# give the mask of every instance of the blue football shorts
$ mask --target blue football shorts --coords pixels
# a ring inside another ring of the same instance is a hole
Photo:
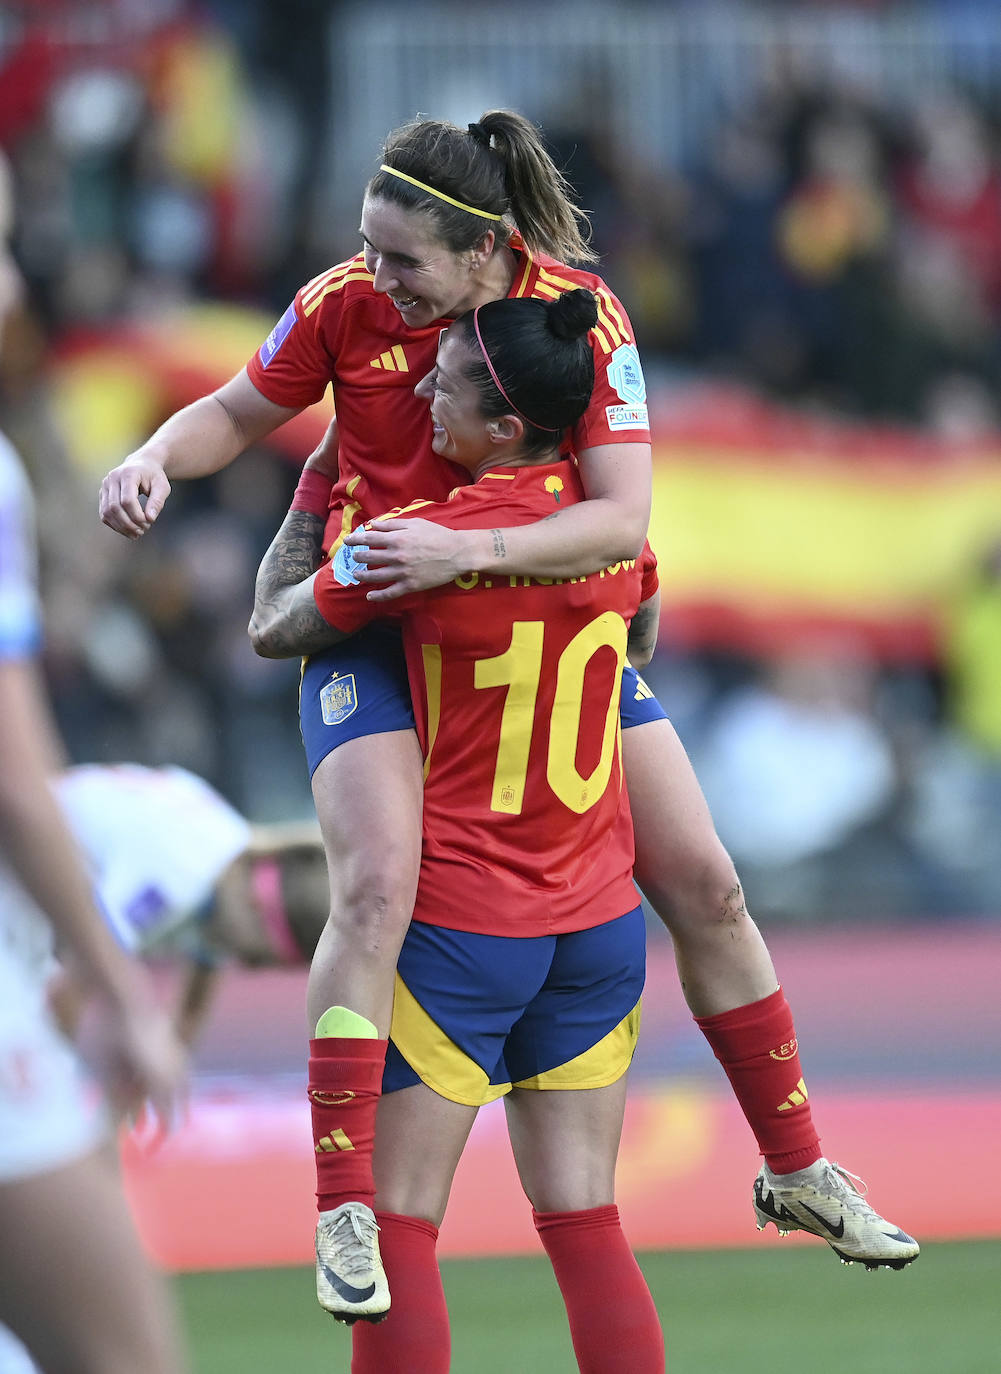
[[[329,753],[348,740],[375,734],[416,728],[399,627],[379,621],[366,627],[335,647],[313,655],[304,661],[300,687],[300,725],[310,776]]]
[[[476,1107],[504,1095],[513,1087],[544,1090],[599,1088],[618,1081],[630,1065],[639,1032],[640,1002],[645,976],[645,923],[640,907],[603,925],[567,934],[515,938],[458,931],[413,921],[399,956],[392,1024],[382,1092],[397,1091],[422,1081],[445,1099]]]
[[[638,672],[628,662],[623,669],[620,703],[620,728],[625,729],[653,721],[669,718],[653,692]]]
[[[310,777],[324,757],[347,740],[375,734],[414,728],[413,708],[399,630],[395,625],[379,622],[358,632],[340,645],[309,657],[304,662],[300,690],[300,723]],[[634,668],[627,664],[623,671],[620,712],[622,729],[668,717],[654,694]]]

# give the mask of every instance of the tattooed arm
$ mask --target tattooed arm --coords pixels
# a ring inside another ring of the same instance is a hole
[[[322,561],[322,540],[325,518],[303,510],[290,510],[260,565],[256,581],[254,611],[248,629],[255,652],[268,658],[295,657],[328,648],[348,637],[328,622],[317,607],[313,593],[314,576]]]
[[[627,642],[627,656],[630,663],[634,668],[641,669],[649,663],[653,655],[657,641],[660,617],[660,594],[659,589],[640,604],[629,626]]]

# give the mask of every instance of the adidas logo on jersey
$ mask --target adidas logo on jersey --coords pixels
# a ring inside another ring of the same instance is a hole
[[[394,372],[409,372],[409,367],[403,347],[397,344],[387,351],[370,360],[370,366]]]

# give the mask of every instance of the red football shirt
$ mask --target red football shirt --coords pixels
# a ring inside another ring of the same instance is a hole
[[[375,292],[361,253],[305,285],[246,368],[252,382],[265,397],[278,405],[301,408],[319,401],[331,383],[339,422],[339,479],[332,492],[324,548],[331,554],[343,535],[363,521],[419,496],[441,502],[456,485],[468,482],[468,474],[433,454],[429,403],[414,396],[414,387],[433,368],[444,319],[417,331],[407,327],[386,296]],[[631,327],[623,307],[596,274],[561,265],[544,256],[532,258],[517,235],[512,240],[518,263],[508,296],[551,299],[575,287],[589,287],[598,297],[599,321],[589,335],[595,358],[595,385],[589,408],[569,437],[573,452],[609,442],[649,442],[645,385]]]
[[[656,590],[655,559],[645,556],[579,579],[544,580],[473,573],[398,602],[419,736],[425,756],[424,845],[415,920],[484,933],[529,936],[590,928],[634,908],[632,823],[622,776],[618,702],[628,623],[640,602]],[[420,516],[457,529],[531,523],[584,498],[574,463],[566,461],[539,467],[498,469],[455,491],[445,503],[420,507]],[[379,606],[365,600],[365,587],[339,585],[329,562],[317,574],[313,595],[325,619],[351,633],[379,613]]]

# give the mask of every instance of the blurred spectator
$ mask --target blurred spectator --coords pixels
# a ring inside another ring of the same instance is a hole
[[[785,886],[801,886],[803,914],[816,908],[815,874],[810,862],[844,847],[859,829],[888,813],[894,797],[896,781],[892,747],[873,714],[874,676],[872,665],[854,653],[816,647],[775,657],[757,682],[733,692],[720,704],[700,761],[700,774],[720,835],[744,875],[752,903],[763,905],[751,874],[767,869],[785,874]]]
[[[943,659],[946,729],[929,738],[917,778],[913,830],[918,841],[967,886],[969,908],[980,915],[996,911],[1001,903],[1001,531],[988,544],[944,612]]]

